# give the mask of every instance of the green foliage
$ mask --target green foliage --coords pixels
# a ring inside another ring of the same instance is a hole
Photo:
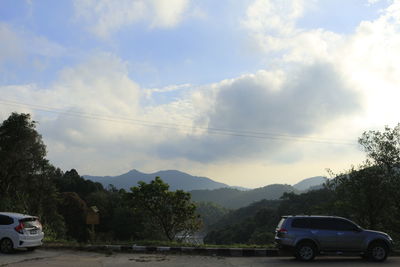
[[[279,201],[264,200],[256,202],[246,207],[230,212],[215,224],[211,226],[209,231],[203,240],[207,243],[220,245],[223,244],[233,244],[237,243],[246,244],[269,244],[271,241],[271,236],[280,218],[277,212],[277,208],[279,204]]]
[[[212,202],[229,209],[236,209],[250,205],[251,203],[259,201],[263,199],[271,200],[278,199],[286,192],[297,192],[293,187],[289,185],[277,184],[273,184],[267,186],[246,191],[241,191],[237,189],[229,188],[223,188],[212,190],[196,190],[190,191],[193,200],[197,202]]]
[[[365,227],[382,230],[383,225],[390,217],[393,212],[391,203],[393,199],[391,192],[392,185],[389,178],[381,168],[377,166],[364,166],[358,170],[353,168],[345,174],[338,175],[337,177],[328,183],[328,186],[334,190],[335,197],[333,210],[338,214],[352,219]]]
[[[372,159],[375,164],[386,168],[386,170],[391,171],[395,167],[400,167],[400,124],[399,124],[392,129],[386,126],[383,132],[377,131],[372,131],[364,132],[360,138],[359,137],[359,142],[363,147],[369,158]]]
[[[178,234],[185,236],[198,230],[200,226],[200,222],[197,214],[195,212],[197,207],[190,200],[190,194],[180,190],[174,191],[169,191],[169,186],[158,177],[157,177],[148,184],[143,182],[139,182],[139,186],[131,188],[131,193],[128,193],[134,211],[146,219],[146,226],[153,228],[153,231],[163,233],[164,237],[171,241],[175,239]]]
[[[296,215],[301,214],[308,215],[312,214],[325,215],[335,215],[335,211],[332,210],[332,203],[334,200],[334,192],[327,188],[322,188],[324,189],[309,191],[309,192],[297,195],[293,193],[288,193],[283,195],[278,209],[278,213],[280,216],[285,215]]]
[[[210,202],[200,202],[196,203],[196,210],[197,214],[199,214],[201,219],[203,223],[203,227],[202,231],[207,230],[208,227],[214,224],[218,221],[225,215],[229,212],[229,210],[214,203]]]
[[[88,240],[89,236],[88,229],[86,225],[86,217],[88,209],[86,203],[81,199],[77,193],[73,192],[66,192],[61,194],[61,200],[59,203],[59,210],[64,218],[66,225],[66,232],[68,236],[80,242],[84,242]]]
[[[59,176],[55,180],[56,185],[59,192],[74,192],[78,194],[81,198],[86,200],[87,196],[92,193],[105,191],[103,187],[100,183],[96,183],[89,180],[85,180],[85,179],[81,177],[75,169],[71,169],[71,170],[64,173],[63,175]]]
[[[24,114],[12,113],[0,126],[0,210],[5,210],[38,215],[45,226],[49,227],[56,232],[59,236],[63,236],[63,223],[62,218],[57,212],[57,203],[58,193],[54,184],[54,179],[62,174],[60,170],[53,167],[46,158],[46,149],[41,136],[36,130],[36,122],[31,120],[30,114]]]

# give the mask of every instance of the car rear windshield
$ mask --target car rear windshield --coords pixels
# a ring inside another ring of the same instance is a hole
[[[41,225],[38,219],[34,217],[28,217],[30,218],[25,218],[20,220],[21,223],[23,223],[24,228],[41,228]]]
[[[281,228],[283,224],[286,219],[285,217],[282,217],[279,223],[278,224],[277,228]]]

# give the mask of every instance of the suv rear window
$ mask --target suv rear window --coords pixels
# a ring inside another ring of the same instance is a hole
[[[282,217],[280,221],[277,226],[277,228],[281,228],[283,224],[286,219],[285,217]]]
[[[291,227],[296,228],[310,228],[310,226],[309,219],[307,218],[294,218],[292,221]]]

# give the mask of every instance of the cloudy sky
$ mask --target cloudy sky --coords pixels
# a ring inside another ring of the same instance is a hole
[[[31,113],[46,144],[50,161],[65,171],[75,167],[81,175],[118,175],[133,169],[148,172],[169,169],[176,169],[233,185],[257,187],[273,183],[294,183],[306,177],[326,175],[326,167],[338,173],[364,161],[364,154],[356,141],[363,131],[393,126],[400,122],[400,0],[394,0],[97,0],[56,1],[48,0],[1,0],[0,5],[0,120],[5,120],[12,111]]]

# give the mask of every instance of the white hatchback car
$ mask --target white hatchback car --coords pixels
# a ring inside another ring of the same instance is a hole
[[[42,240],[44,236],[41,223],[39,221],[38,217],[18,213],[6,212],[0,212],[0,251],[4,253],[9,253],[18,248],[26,248],[29,250],[33,250],[38,247],[42,245]]]

